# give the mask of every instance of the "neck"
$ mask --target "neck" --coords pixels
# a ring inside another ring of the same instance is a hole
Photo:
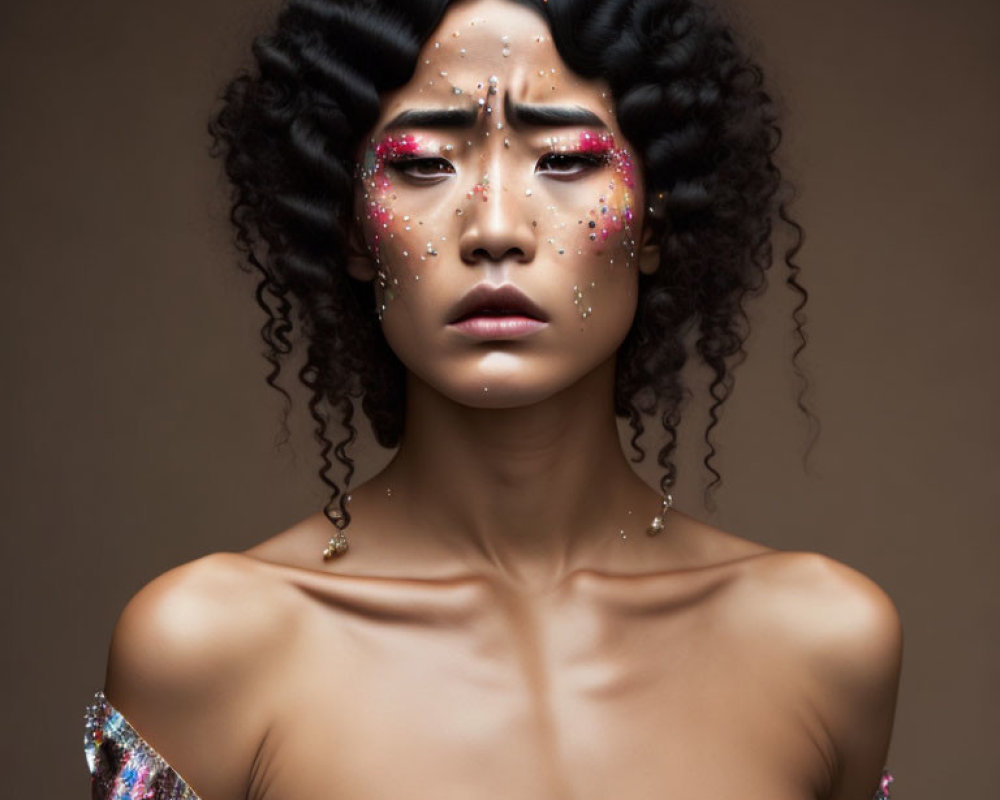
[[[406,509],[408,529],[447,544],[465,561],[521,581],[552,580],[592,561],[597,565],[625,527],[631,535],[644,528],[656,509],[655,495],[633,472],[622,453],[613,407],[614,360],[610,360],[575,385],[535,405],[513,409],[476,409],[454,403],[412,376],[408,385],[407,426],[398,456],[377,482],[391,491],[392,502]]]

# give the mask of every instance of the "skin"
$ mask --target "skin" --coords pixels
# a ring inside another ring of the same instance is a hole
[[[353,492],[349,555],[326,563],[319,555],[332,529],[320,513],[242,554],[214,554],[160,576],[129,602],[114,632],[106,686],[108,697],[205,800],[349,798],[563,798],[738,797],[747,800],[870,800],[887,752],[898,678],[900,638],[897,614],[885,594],[859,573],[819,555],[775,552],[671,511],[659,537],[644,535],[661,499],[634,475],[620,449],[613,410],[614,355],[634,315],[639,271],[656,268],[655,252],[642,235],[641,170],[628,187],[621,154],[628,151],[602,83],[573,76],[554,49],[544,22],[529,9],[498,0],[454,4],[425,46],[413,81],[383,99],[381,119],[359,155],[357,250],[350,272],[364,281],[386,273],[379,299],[386,336],[408,370],[407,432],[398,454],[386,471]],[[546,325],[519,340],[472,340],[448,324],[456,302],[481,283],[518,286],[545,313]],[[589,111],[607,127],[526,124],[512,109],[542,104]],[[458,108],[476,112],[463,128],[389,126],[403,112]],[[613,136],[615,155],[597,163],[577,160],[586,131]],[[593,241],[587,221],[604,206],[634,218]]]

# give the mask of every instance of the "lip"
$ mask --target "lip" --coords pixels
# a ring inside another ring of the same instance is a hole
[[[449,313],[447,324],[461,328],[477,327],[465,325],[474,321],[484,330],[491,327],[488,323],[497,323],[494,327],[499,330],[505,326],[512,327],[519,325],[527,327],[527,323],[535,323],[532,330],[548,322],[548,316],[526,294],[512,284],[497,286],[479,284],[462,297]]]
[[[490,340],[522,338],[546,326],[547,322],[527,317],[514,315],[506,316],[497,316],[478,316],[468,317],[450,325],[450,327],[472,337]]]

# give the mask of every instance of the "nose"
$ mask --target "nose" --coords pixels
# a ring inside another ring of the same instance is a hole
[[[520,263],[529,263],[534,259],[536,251],[536,230],[531,218],[530,195],[522,186],[519,197],[515,187],[504,182],[502,170],[494,168],[475,191],[471,191],[462,211],[465,222],[459,241],[460,254],[464,262],[471,265],[486,262],[500,262],[510,259]]]

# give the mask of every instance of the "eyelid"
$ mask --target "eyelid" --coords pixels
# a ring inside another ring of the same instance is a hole
[[[574,163],[580,167],[569,171],[554,171],[553,175],[573,176],[581,173],[588,167],[598,168],[609,164],[611,160],[610,153],[596,153],[579,150],[558,150],[545,153],[539,158],[535,171],[547,159],[557,158],[564,158],[572,164]]]
[[[445,178],[449,175],[456,174],[457,170],[449,160],[440,155],[431,153],[424,154],[418,153],[413,153],[386,160],[386,165],[402,173],[411,180],[423,182],[436,182]],[[447,166],[448,169],[437,173],[425,175],[418,175],[406,172],[407,166],[421,163],[434,163]]]

